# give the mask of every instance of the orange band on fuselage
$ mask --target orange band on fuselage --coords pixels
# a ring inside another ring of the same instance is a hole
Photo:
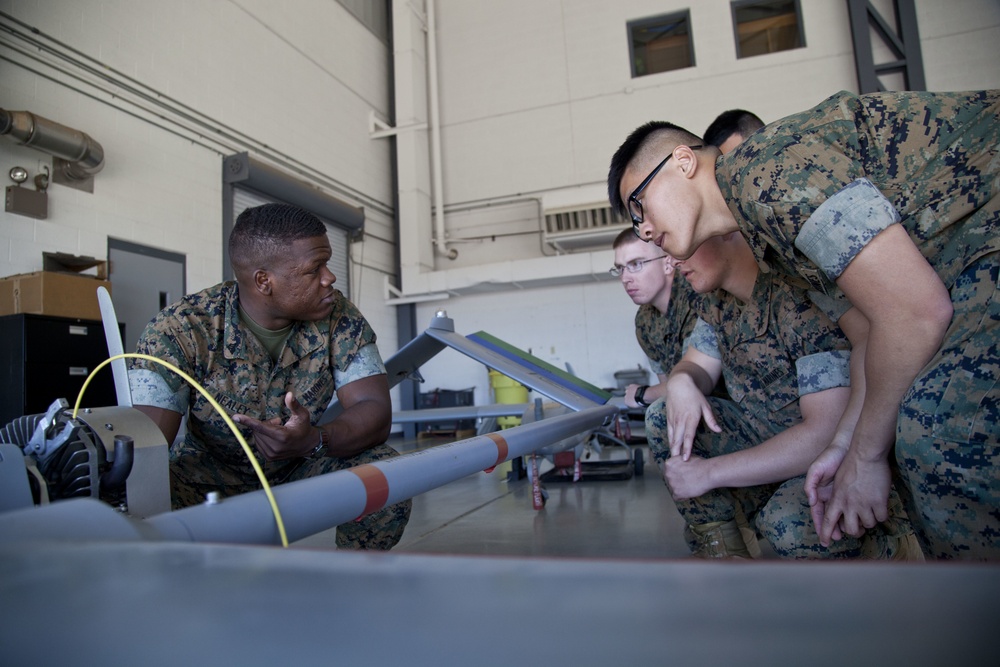
[[[494,441],[497,447],[498,453],[497,459],[495,465],[498,465],[506,460],[508,456],[508,444],[504,438],[496,433],[487,433],[487,437]]]
[[[366,503],[362,516],[367,515],[384,507],[388,499],[389,493],[389,486],[388,481],[383,472],[373,465],[365,464],[348,469],[360,478],[365,488],[366,494]]]

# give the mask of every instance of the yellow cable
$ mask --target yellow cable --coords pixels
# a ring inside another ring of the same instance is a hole
[[[78,395],[72,414],[72,419],[76,419],[84,393],[92,379],[99,370],[113,361],[126,358],[137,358],[161,364],[181,377],[202,394],[222,418],[233,433],[242,447],[255,471],[262,485],[271,507],[277,526],[283,547],[288,547],[288,542],[283,520],[269,484],[252,451],[235,424],[213,397],[195,380],[179,368],[161,359],[149,355],[134,353],[125,353],[113,356],[102,362],[89,374]]]

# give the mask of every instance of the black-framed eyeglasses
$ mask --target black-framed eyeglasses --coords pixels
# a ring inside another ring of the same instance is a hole
[[[629,262],[624,265],[616,265],[609,269],[609,274],[614,277],[619,277],[626,271],[633,274],[641,271],[645,265],[651,262],[663,259],[670,257],[670,255],[664,255],[655,258],[640,260],[634,260]]]
[[[627,206],[633,225],[633,231],[636,236],[641,238],[639,227],[642,223],[644,218],[644,213],[641,201],[638,197],[672,156],[673,151],[661,161],[628,197]],[[695,145],[687,147],[693,150],[703,148],[703,145]]]

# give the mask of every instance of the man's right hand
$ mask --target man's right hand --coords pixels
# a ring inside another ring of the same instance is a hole
[[[671,376],[666,385],[665,404],[667,420],[668,444],[672,458],[679,456],[685,461],[689,459],[698,427],[702,421],[714,432],[721,432],[708,400],[689,375],[681,373]]]
[[[297,458],[308,455],[315,447],[318,442],[316,429],[311,425],[309,412],[295,398],[291,392],[286,392],[285,403],[291,415],[284,423],[279,416],[266,421],[262,421],[243,414],[236,414],[232,416],[233,421],[252,430],[256,449],[269,461]]]

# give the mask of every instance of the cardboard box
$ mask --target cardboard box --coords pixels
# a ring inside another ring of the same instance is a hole
[[[43,252],[43,271],[50,272],[57,272],[73,274],[81,274],[93,268],[95,273],[89,274],[101,280],[107,280],[107,261],[88,256],[82,256],[64,253]]]
[[[94,320],[102,320],[97,297],[97,288],[102,285],[111,292],[110,282],[90,276],[48,271],[33,272],[0,279],[0,315],[22,313],[41,314],[54,316]]]

